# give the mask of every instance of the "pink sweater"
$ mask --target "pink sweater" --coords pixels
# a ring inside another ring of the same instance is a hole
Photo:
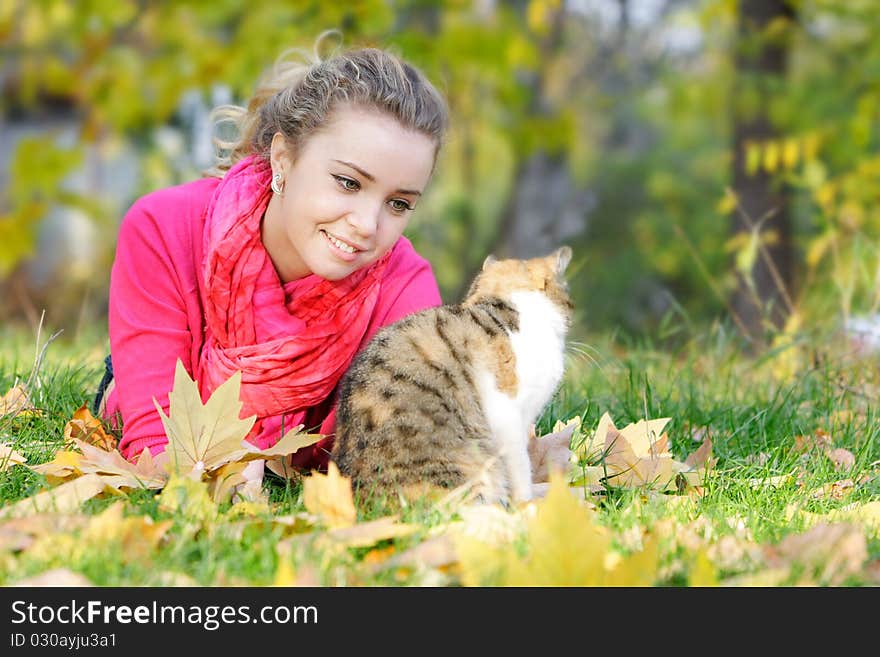
[[[137,200],[127,213],[121,225],[111,277],[109,300],[109,333],[115,384],[108,396],[105,418],[120,412],[124,427],[119,449],[130,460],[148,446],[153,454],[162,451],[168,442],[153,396],[167,414],[176,360],[180,358],[190,375],[197,369],[204,332],[202,263],[205,210],[219,179],[206,178],[154,192]],[[409,241],[402,236],[395,246],[381,286],[380,296],[361,347],[382,327],[413,312],[442,303],[430,264],[415,251]],[[296,466],[314,468],[326,466],[334,425],[333,395],[318,406],[302,411],[264,419],[263,429],[253,442],[265,449],[279,440],[283,423],[284,431],[301,423],[308,430],[326,434],[328,438],[293,455]],[[269,258],[254,297],[257,337],[260,342],[302,331],[304,322],[291,316],[284,306],[269,304],[266,294],[281,284]],[[287,300],[321,280],[313,275],[283,285]]]

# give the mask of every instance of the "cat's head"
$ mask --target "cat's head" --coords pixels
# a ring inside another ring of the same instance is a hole
[[[571,313],[572,305],[564,273],[572,258],[572,249],[568,246],[562,246],[546,256],[527,259],[497,259],[491,255],[486,258],[481,271],[474,280],[465,300],[472,302],[482,297],[494,297],[507,298],[511,293],[519,291],[532,291],[543,292],[552,301],[561,307],[567,314]]]

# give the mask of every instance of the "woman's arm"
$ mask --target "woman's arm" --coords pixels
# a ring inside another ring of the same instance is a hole
[[[181,223],[185,215],[179,204],[172,210],[153,196],[136,202],[126,215],[121,225],[111,277],[109,299],[109,332],[118,405],[123,419],[123,436],[118,448],[126,458],[134,458],[147,446],[155,455],[168,441],[153,400],[154,396],[167,414],[176,360],[180,358],[191,376],[193,336],[187,305],[198,304],[198,289],[192,265],[192,246],[186,225],[178,225],[169,230],[161,225],[162,213],[173,210]]]

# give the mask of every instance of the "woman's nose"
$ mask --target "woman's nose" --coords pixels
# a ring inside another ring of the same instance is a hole
[[[360,237],[370,238],[376,233],[378,226],[381,211],[381,207],[377,209],[374,206],[365,206],[355,209],[348,213],[347,217],[347,221]]]

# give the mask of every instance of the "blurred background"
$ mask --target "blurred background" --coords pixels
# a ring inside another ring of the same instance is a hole
[[[876,0],[368,0],[359,2],[201,0],[0,0],[0,310],[4,326],[36,327],[44,310],[48,326],[74,338],[83,331],[106,331],[107,291],[118,224],[133,200],[150,190],[194,179],[213,163],[209,110],[220,103],[246,104],[261,73],[288,47],[311,48],[320,31],[340,29],[344,47],[368,45],[391,48],[424,70],[449,99],[453,127],[432,185],[406,233],[434,266],[445,302],[457,302],[487,254],[527,258],[567,242],[576,252],[570,276],[580,336],[599,333],[671,344],[702,326],[723,322],[758,346],[811,326],[845,326],[872,339],[880,298],[880,122],[880,2]]]

